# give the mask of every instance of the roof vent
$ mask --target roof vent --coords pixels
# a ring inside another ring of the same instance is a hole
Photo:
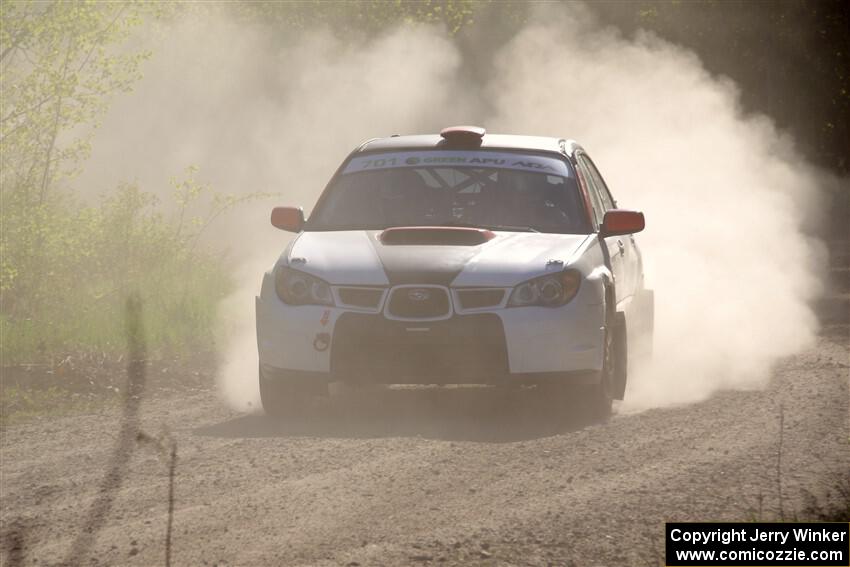
[[[483,127],[473,126],[455,126],[444,128],[440,133],[441,137],[450,142],[455,142],[475,144],[480,144],[486,131]]]

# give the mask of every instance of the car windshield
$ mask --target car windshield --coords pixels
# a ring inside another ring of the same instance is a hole
[[[473,226],[498,230],[562,233],[588,233],[589,229],[573,171],[565,160],[550,155],[514,152],[426,150],[357,155],[348,162],[323,195],[309,221],[308,230],[328,230],[383,229],[395,226]]]

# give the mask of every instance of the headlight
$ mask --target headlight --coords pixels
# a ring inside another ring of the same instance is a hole
[[[293,305],[335,305],[329,284],[318,278],[282,265],[275,270],[275,286],[278,297],[285,303]]]
[[[576,270],[567,270],[554,274],[546,275],[525,282],[515,287],[508,302],[507,307],[534,306],[556,307],[564,305],[574,298],[579,289],[581,281],[581,274]]]

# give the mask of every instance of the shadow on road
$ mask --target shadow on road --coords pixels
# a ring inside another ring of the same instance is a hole
[[[248,415],[194,430],[197,435],[232,438],[287,437],[363,438],[394,437],[420,437],[454,441],[509,442],[545,437],[585,427],[593,423],[575,402],[546,396],[535,390],[506,391],[490,388],[412,388],[408,389],[382,389],[366,392],[348,392],[316,400],[315,404],[296,416],[275,419],[261,415]]]

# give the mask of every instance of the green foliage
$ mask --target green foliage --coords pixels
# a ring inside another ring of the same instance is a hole
[[[208,350],[215,327],[215,305],[230,289],[225,260],[199,246],[201,234],[216,217],[241,200],[215,193],[195,180],[193,168],[186,179],[175,182],[176,214],[163,215],[154,196],[132,185],[121,186],[93,206],[82,204],[64,184],[88,153],[88,138],[114,94],[129,90],[140,77],[140,65],[150,54],[129,49],[126,41],[147,15],[161,16],[174,6],[154,3],[81,1],[29,2],[8,1],[0,4],[0,229],[0,353],[2,364],[47,361],[73,351],[121,352],[124,348],[124,304],[126,296],[137,289],[144,302],[146,336],[152,355],[178,352],[202,344]]]
[[[98,206],[84,206],[68,194],[57,194],[47,203],[38,207],[27,207],[32,215],[22,215],[6,206],[3,211],[4,231],[2,258],[2,313],[0,325],[3,364],[55,359],[70,352],[93,350],[120,353],[125,349],[123,308],[128,294],[137,290],[143,301],[146,337],[151,354],[162,355],[211,346],[215,329],[216,304],[232,289],[224,258],[200,246],[200,237],[209,223],[239,200],[215,193],[194,179],[194,168],[186,179],[175,181],[176,212],[166,216],[160,211],[156,197],[127,184],[105,197]]]
[[[344,2],[313,0],[297,0],[286,2],[252,1],[240,2],[236,7],[241,16],[278,27],[304,29],[319,25],[327,25],[342,32],[374,33],[398,24],[410,23],[443,24],[450,33],[455,34],[472,22],[476,10],[490,3],[484,0],[355,0]]]
[[[21,193],[20,197],[39,205],[44,204],[55,181],[65,174],[72,173],[78,162],[87,156],[90,132],[114,93],[127,91],[140,76],[139,65],[150,54],[119,49],[120,45],[141,22],[143,13],[148,9],[144,4],[101,2],[57,2],[43,3],[8,1],[0,9],[0,63],[2,94],[0,101],[0,179],[4,199],[11,193]]]

